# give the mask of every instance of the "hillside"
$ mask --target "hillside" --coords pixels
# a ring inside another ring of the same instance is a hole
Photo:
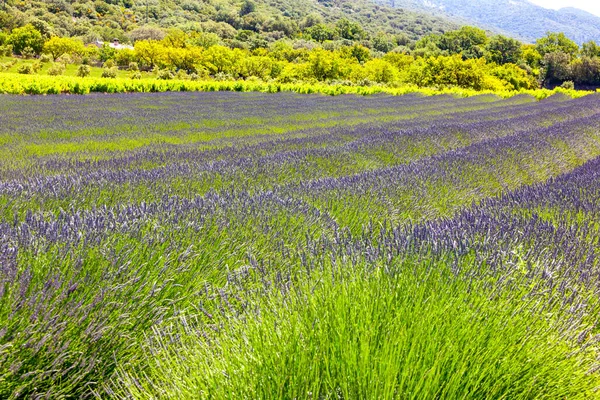
[[[367,34],[373,35],[379,32],[404,35],[407,40],[414,40],[430,33],[438,33],[457,28],[458,24],[440,16],[433,15],[425,11],[412,11],[376,4],[367,0],[350,1],[342,0],[258,0],[248,1],[226,0],[153,0],[144,1],[124,0],[45,0],[27,1],[7,0],[5,11],[0,11],[0,28],[8,30],[32,21],[43,33],[81,37],[90,41],[99,39],[110,40],[114,37],[127,41],[126,33],[146,23],[164,28],[177,27],[187,31],[204,31],[216,33],[222,38],[235,38],[241,30],[261,34],[268,42],[285,36],[294,37],[303,27],[322,22],[333,24],[344,18],[360,24]]]
[[[531,3],[526,0],[382,0],[382,3],[412,10],[427,11],[437,16],[451,19],[457,17],[465,19],[472,24],[488,29],[502,31],[515,37],[526,41],[533,42],[547,32],[563,32],[570,38],[580,44],[590,40],[600,41],[600,17],[575,8],[565,8],[557,11],[544,8]]]

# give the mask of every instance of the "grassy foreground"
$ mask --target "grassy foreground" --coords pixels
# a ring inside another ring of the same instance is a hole
[[[543,99],[557,93],[562,93],[574,98],[578,98],[595,92],[582,91],[559,88],[553,90],[543,89],[512,91],[479,91],[471,89],[457,88],[420,88],[416,86],[406,86],[398,88],[393,88],[382,86],[372,86],[368,87],[318,84],[295,83],[291,84],[261,82],[257,81],[204,81],[144,79],[138,80],[127,78],[111,78],[35,75],[23,75],[12,73],[0,73],[0,93],[9,94],[86,94],[95,92],[104,93],[114,93],[188,91],[210,92],[217,91],[258,92],[293,92],[306,94],[317,93],[329,95],[352,94],[367,95],[381,93],[400,95],[415,93],[426,95],[452,94],[461,97],[466,97],[484,94],[495,94],[503,98],[507,98],[520,94],[529,94],[538,99]]]

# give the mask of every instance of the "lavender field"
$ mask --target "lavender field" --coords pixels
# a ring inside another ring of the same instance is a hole
[[[243,399],[597,399],[600,393],[600,94],[573,99],[556,95],[541,101],[523,95],[504,100],[489,94],[462,99],[449,96],[336,96],[218,92],[25,97],[0,96],[0,398]]]

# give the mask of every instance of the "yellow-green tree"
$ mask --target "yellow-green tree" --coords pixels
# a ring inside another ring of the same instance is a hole
[[[232,49],[219,45],[215,45],[204,51],[202,62],[203,66],[212,74],[222,73],[229,74],[234,76],[238,74],[237,65],[246,55],[245,51],[238,49]]]
[[[7,39],[7,43],[13,46],[14,54],[21,55],[26,48],[32,49],[35,54],[40,54],[44,45],[44,40],[42,35],[33,25],[29,24],[22,27],[14,29]]]
[[[59,37],[55,36],[46,41],[43,48],[43,52],[52,56],[55,60],[65,54],[81,54],[85,51],[83,43],[79,40],[70,38]]]
[[[167,49],[161,42],[153,40],[143,40],[141,41],[137,41],[134,46],[136,54],[140,62],[150,67],[165,67],[167,60]]]
[[[380,59],[374,59],[369,61],[364,64],[364,69],[366,70],[368,78],[372,81],[379,83],[383,83],[387,84],[391,83],[395,81],[397,77],[397,71],[391,64],[384,60]]]

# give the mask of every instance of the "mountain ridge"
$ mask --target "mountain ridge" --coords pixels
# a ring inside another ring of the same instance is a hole
[[[514,37],[529,42],[533,42],[550,31],[555,32],[563,32],[570,38],[579,44],[592,40],[600,43],[600,17],[586,11],[572,7],[568,7],[557,10],[548,9],[524,0],[383,0],[381,2],[392,6],[414,10],[428,11],[433,15],[449,18],[458,17],[465,19],[472,24],[482,28],[509,34]]]

